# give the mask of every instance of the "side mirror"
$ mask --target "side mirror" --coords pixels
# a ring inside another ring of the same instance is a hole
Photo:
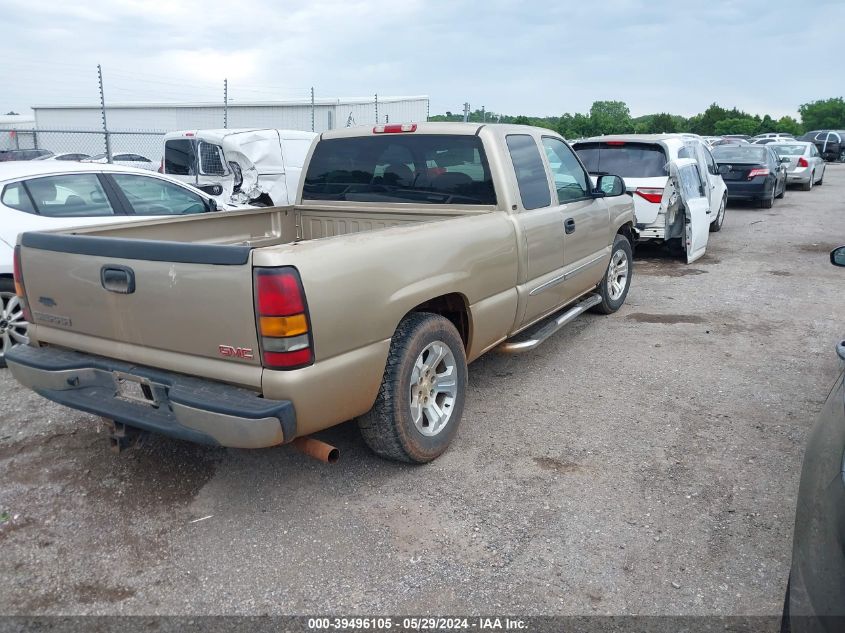
[[[720,175],[724,175],[728,174],[730,170],[729,169],[727,165],[720,165],[718,169]]]
[[[219,209],[216,199],[212,198],[210,198],[206,200],[207,205],[210,212],[217,212]]]
[[[624,194],[626,189],[625,184],[622,178],[616,175],[602,175],[598,177],[596,188],[596,193],[600,193],[607,197],[615,197]]]
[[[832,250],[830,254],[830,258],[832,265],[840,267],[845,267],[845,246],[841,246]]]

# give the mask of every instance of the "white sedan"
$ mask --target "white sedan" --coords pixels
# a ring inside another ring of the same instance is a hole
[[[112,160],[111,164],[142,169],[150,171],[157,171],[158,165],[148,158],[139,154],[129,153],[116,153],[112,155]],[[83,159],[83,162],[97,163],[102,164],[108,164],[109,162],[105,153],[102,153],[91,157]]]
[[[228,205],[220,205],[204,192],[164,175],[117,165],[47,161],[0,162],[0,367],[4,366],[4,354],[14,343],[26,343],[26,324],[14,290],[13,269],[14,247],[21,232],[68,228],[169,216],[202,213],[236,208]]]

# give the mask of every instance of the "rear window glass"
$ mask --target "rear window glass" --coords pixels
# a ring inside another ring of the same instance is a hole
[[[509,135],[506,139],[509,151],[513,164],[523,207],[527,210],[548,207],[551,203],[551,196],[546,171],[537,144],[531,135]]]
[[[617,175],[623,178],[646,178],[667,176],[668,172],[666,168],[667,160],[664,150],[661,145],[655,145],[636,143],[627,143],[620,145],[609,145],[605,143],[584,143],[575,146],[575,150],[590,173],[604,173]]]
[[[176,140],[168,140],[165,144],[165,155],[164,159],[165,173],[177,175],[195,175],[196,154],[193,141],[185,139],[178,139]]]
[[[303,200],[338,200],[362,202],[395,202],[402,203],[495,205],[496,199],[492,180],[482,143],[478,137],[447,135],[417,135],[409,133],[322,140],[317,144],[309,164],[303,187]]]
[[[767,150],[763,147],[751,145],[744,145],[742,146],[721,146],[714,148],[713,155],[716,160],[721,162],[765,163],[767,159]]]
[[[779,155],[784,156],[799,156],[804,154],[807,146],[801,145],[794,145],[777,144],[771,146]]]

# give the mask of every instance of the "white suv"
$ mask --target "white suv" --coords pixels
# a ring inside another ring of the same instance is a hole
[[[588,138],[574,143],[573,147],[591,174],[611,173],[619,175],[624,179],[628,192],[633,196],[638,241],[666,241],[678,239],[685,244],[688,262],[700,256],[707,241],[707,232],[718,232],[724,223],[727,198],[727,188],[720,174],[719,169],[703,138],[688,134],[639,135],[631,134]],[[692,217],[689,212],[682,223],[670,210],[677,200],[671,196],[679,191],[679,186],[668,187],[672,164],[685,159],[692,159],[697,166],[697,186],[707,203],[703,218]]]

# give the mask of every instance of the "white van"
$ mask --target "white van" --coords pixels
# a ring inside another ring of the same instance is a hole
[[[278,206],[292,204],[301,178],[303,162],[317,134],[303,131],[271,129],[213,129],[172,132],[165,135],[163,159],[159,171],[199,188],[224,203],[233,205]]]

